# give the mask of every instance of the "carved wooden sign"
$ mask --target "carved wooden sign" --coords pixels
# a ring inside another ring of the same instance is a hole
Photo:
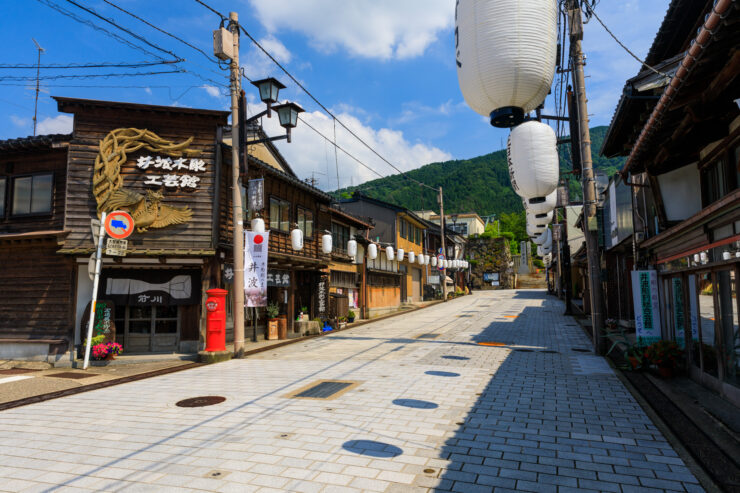
[[[175,188],[193,189],[197,187],[200,180],[197,174],[205,170],[205,163],[195,157],[200,155],[200,151],[187,149],[194,139],[191,137],[179,143],[163,139],[150,130],[133,128],[120,128],[109,132],[100,143],[99,152],[96,157],[92,181],[92,192],[97,204],[98,215],[120,209],[127,210],[133,218],[138,232],[142,233],[151,228],[162,228],[172,225],[187,223],[192,218],[193,212],[189,207],[175,207],[162,203],[165,199],[164,190]],[[144,148],[158,155],[156,157],[148,156],[139,157],[136,162],[137,169],[146,170],[150,168],[157,172],[150,174],[144,184],[158,187],[158,189],[148,189],[144,195],[125,188],[124,177],[120,169],[128,162],[128,155]]]

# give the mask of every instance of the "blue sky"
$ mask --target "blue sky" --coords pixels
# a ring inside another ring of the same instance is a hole
[[[230,0],[207,0],[218,12],[238,11],[241,24],[285,65],[318,99],[381,154],[405,171],[433,161],[473,157],[503,148],[508,131],[495,129],[465,105],[458,86],[454,57],[454,0]],[[71,116],[58,113],[52,95],[225,110],[230,106],[226,91],[216,84],[228,84],[227,72],[198,52],[124,14],[102,0],[74,0],[188,61],[177,65],[188,72],[158,75],[83,79],[47,79],[55,75],[94,74],[174,70],[172,65],[127,69],[43,69],[38,111],[39,133],[71,132]],[[41,64],[153,61],[153,54],[169,57],[84,11],[66,0],[0,0],[4,21],[0,36],[4,64],[35,64],[37,53],[32,37],[45,49]],[[638,72],[639,64],[624,52],[594,20],[585,26],[584,49],[587,55],[587,88],[592,125],[608,125],[625,80]],[[278,144],[301,179],[314,175],[320,188],[329,189],[345,186],[378,177],[340,152],[336,163],[333,148],[307,127],[298,125],[291,144]],[[111,1],[211,54],[211,31],[219,26],[219,18],[192,0],[111,0]],[[666,0],[602,0],[596,7],[599,16],[639,57],[645,57],[670,1]],[[35,77],[35,70],[0,69],[0,139],[32,135],[35,81],[10,80],[5,77]],[[246,74],[253,79],[274,75],[288,86],[279,97],[296,101],[306,109],[305,119],[330,138],[333,134],[333,121],[243,36],[241,58]],[[338,126],[337,142],[381,175],[395,172]],[[57,12],[55,5],[83,20],[108,29],[152,53],[144,53]],[[271,135],[282,133],[273,118],[264,122]],[[257,91],[250,85],[244,88],[254,101]],[[257,101],[250,109],[261,110]]]

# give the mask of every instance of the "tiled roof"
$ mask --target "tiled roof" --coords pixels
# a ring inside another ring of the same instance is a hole
[[[43,148],[51,148],[55,144],[68,142],[72,139],[72,134],[51,134],[47,135],[31,136],[20,138],[4,140],[0,140],[0,150],[4,151],[27,150]]]

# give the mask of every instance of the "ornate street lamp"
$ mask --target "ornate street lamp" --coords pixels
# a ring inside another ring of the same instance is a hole
[[[280,89],[287,87],[277,80],[272,77],[255,81],[252,81],[252,85],[258,88],[261,101],[266,104],[267,109],[258,116],[266,115],[269,119],[271,116],[271,104],[278,102],[278,94]]]

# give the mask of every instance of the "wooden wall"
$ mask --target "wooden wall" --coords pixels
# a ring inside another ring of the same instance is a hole
[[[182,115],[132,109],[75,107],[67,111],[75,111],[73,139],[69,147],[66,227],[70,232],[64,244],[63,249],[84,248],[93,248],[89,220],[96,216],[96,203],[91,191],[91,182],[94,162],[99,150],[99,143],[114,129],[131,127],[151,130],[162,138],[178,142],[194,136],[190,149],[202,150],[199,158],[205,162],[206,172],[190,173],[183,170],[172,174],[190,174],[200,177],[197,189],[162,187],[165,197],[161,203],[178,207],[189,206],[193,211],[193,217],[188,223],[157,229],[150,229],[144,233],[135,232],[129,239],[129,250],[166,249],[213,249],[213,213],[216,170],[215,163],[217,126],[226,120],[214,115]],[[156,190],[160,188],[143,185],[147,175],[155,172],[152,165],[146,171],[136,168],[136,158],[146,155],[156,157],[156,152],[142,149],[129,155],[126,164],[122,169],[125,188],[144,195],[147,189]],[[158,174],[169,173],[157,169]]]
[[[6,188],[6,213],[4,217],[0,216],[0,234],[7,233],[21,233],[33,231],[52,230],[58,231],[63,229],[64,221],[64,208],[66,188],[67,151],[65,147],[60,149],[30,150],[22,153],[6,152],[0,153],[0,177],[8,177]],[[38,215],[11,217],[12,177],[49,171],[53,172],[54,184],[51,213]]]
[[[74,335],[74,314],[75,270],[73,260],[55,253],[58,247],[55,240],[17,242],[13,244],[4,243],[0,245],[0,257],[3,263],[0,272],[0,338],[25,339],[34,339],[67,338],[71,340]]]

